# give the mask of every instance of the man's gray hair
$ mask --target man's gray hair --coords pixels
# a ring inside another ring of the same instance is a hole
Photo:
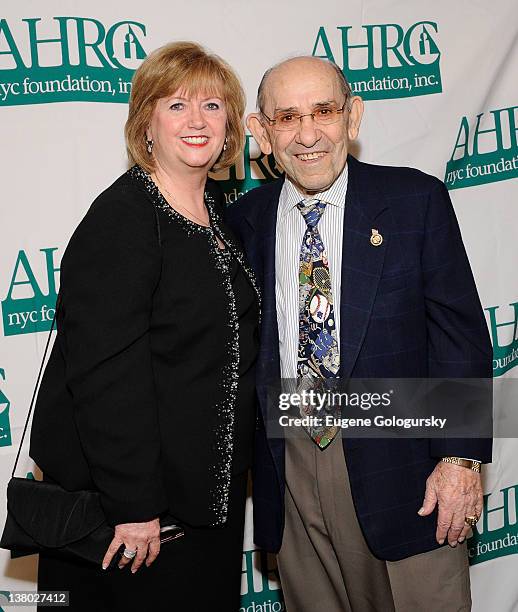
[[[333,62],[323,58],[314,58],[314,56],[305,55],[301,55],[286,59],[281,61],[266,70],[259,84],[256,104],[259,111],[263,112],[265,101],[265,95],[266,83],[272,72],[273,72],[283,64],[292,59],[303,58],[319,59],[321,61],[332,67],[335,72],[342,92],[345,98],[348,110],[350,110],[350,100],[352,96],[352,90],[350,85],[342,70]]]

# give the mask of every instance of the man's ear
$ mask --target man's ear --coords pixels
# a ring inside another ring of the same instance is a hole
[[[261,149],[262,153],[268,155],[272,153],[272,148],[268,132],[267,132],[266,128],[262,122],[260,113],[250,113],[246,119],[246,125]]]
[[[354,140],[357,138],[364,110],[364,106],[363,101],[360,96],[353,96],[350,101],[350,108],[348,122],[348,128],[347,126],[349,140]]]

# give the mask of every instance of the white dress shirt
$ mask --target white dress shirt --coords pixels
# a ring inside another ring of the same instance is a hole
[[[277,216],[275,265],[276,283],[276,307],[279,337],[280,361],[281,378],[297,378],[297,371],[299,332],[299,281],[300,249],[307,225],[300,211],[296,208],[297,204],[308,197],[300,192],[287,177],[280,193]],[[343,233],[345,202],[348,180],[348,168],[346,163],[343,171],[329,189],[311,197],[328,203],[317,225],[328,257],[336,332],[339,339],[340,327],[340,303]]]

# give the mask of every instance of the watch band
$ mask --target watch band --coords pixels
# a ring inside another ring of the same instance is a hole
[[[480,473],[481,469],[481,463],[477,461],[473,460],[464,459],[457,457],[453,457],[443,457],[442,460],[444,462],[453,464],[461,466],[471,470],[475,472]]]

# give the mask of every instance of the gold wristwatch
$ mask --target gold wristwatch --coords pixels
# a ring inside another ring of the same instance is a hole
[[[442,460],[444,462],[453,464],[461,466],[469,469],[475,472],[480,473],[481,469],[481,462],[474,460],[463,459],[458,457],[453,457],[443,457]]]

